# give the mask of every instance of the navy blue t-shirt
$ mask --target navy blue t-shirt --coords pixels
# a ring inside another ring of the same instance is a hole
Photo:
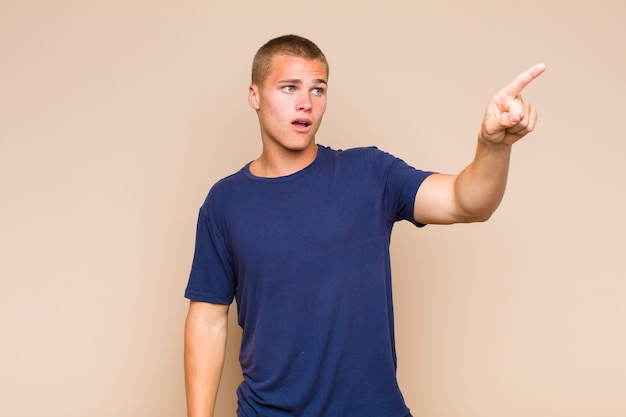
[[[243,330],[240,358],[244,379],[238,389],[238,416],[359,417],[405,417],[410,415],[397,384],[389,245],[393,222],[405,219],[413,222],[414,199],[419,186],[430,173],[414,169],[399,159],[372,147],[339,151],[318,145],[318,155],[311,165],[291,175],[277,178],[260,178],[250,173],[248,165],[214,185],[200,210],[194,259],[185,296],[192,300],[229,305],[234,297],[237,302],[239,323]]]

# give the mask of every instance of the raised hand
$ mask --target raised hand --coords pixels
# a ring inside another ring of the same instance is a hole
[[[495,144],[511,145],[532,131],[536,125],[537,117],[536,110],[531,107],[530,103],[522,99],[521,92],[528,84],[544,72],[546,68],[544,64],[537,64],[516,77],[511,83],[494,95],[487,106],[481,128],[480,137],[484,141]]]

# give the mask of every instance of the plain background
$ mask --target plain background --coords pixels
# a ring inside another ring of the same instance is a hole
[[[211,184],[259,155],[260,143],[256,118],[246,101],[251,59],[257,48],[272,37],[292,32],[311,38],[325,51],[331,66],[328,111],[317,141],[338,148],[374,144],[420,168],[456,173],[471,161],[482,112],[491,95],[532,64],[544,61],[549,69],[523,93],[540,110],[537,131],[515,146],[507,195],[498,212],[485,224],[428,227],[418,230],[407,224],[397,225],[392,244],[400,384],[415,417],[588,416],[616,417],[626,415],[626,203],[624,174],[626,93],[625,8],[620,1],[382,1],[289,2],[136,0],[90,1],[0,0],[0,415],[10,417],[184,416],[182,330],[188,302],[182,297],[192,257],[197,212]],[[232,416],[235,408],[234,390],[241,377],[237,362],[238,327],[233,319],[217,416]]]

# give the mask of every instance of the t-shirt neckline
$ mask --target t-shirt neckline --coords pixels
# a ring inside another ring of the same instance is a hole
[[[318,151],[314,160],[308,165],[300,170],[293,173],[285,176],[275,177],[262,177],[254,175],[250,170],[250,166],[253,161],[248,162],[242,169],[243,173],[247,178],[255,181],[268,182],[282,182],[291,181],[299,178],[306,175],[316,167],[319,163],[324,147],[318,144]]]

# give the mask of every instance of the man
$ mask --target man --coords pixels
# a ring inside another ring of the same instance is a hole
[[[487,221],[499,204],[504,192],[512,144],[534,129],[537,112],[519,95],[523,88],[546,69],[540,64],[525,72],[493,97],[487,108],[478,137],[474,161],[457,176],[418,171],[397,158],[371,147],[338,151],[317,144],[314,138],[324,116],[329,67],[323,53],[309,40],[291,35],[271,40],[258,51],[254,60],[248,104],[257,112],[263,147],[261,155],[241,170],[214,185],[200,211],[194,260],[185,296],[191,300],[185,330],[185,366],[189,417],[212,416],[224,359],[229,305],[236,297],[239,323],[243,329],[240,357],[244,379],[238,389],[238,416],[359,417],[404,417],[411,416],[397,385],[389,256],[389,241],[393,224],[399,220],[409,220],[416,225]]]

